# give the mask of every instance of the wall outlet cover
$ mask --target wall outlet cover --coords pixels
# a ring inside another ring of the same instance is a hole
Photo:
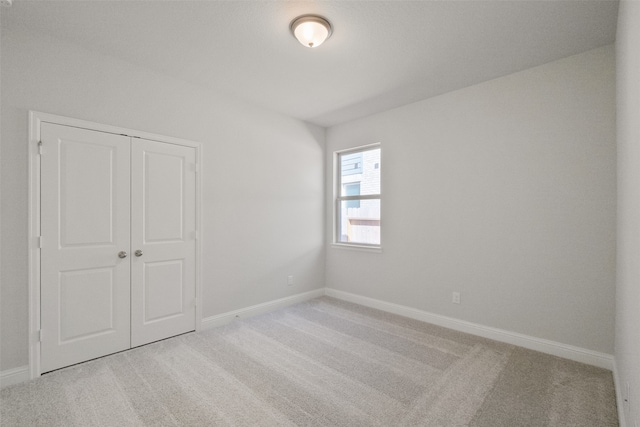
[[[453,292],[452,295],[452,302],[455,304],[460,304],[461,298],[460,292]]]

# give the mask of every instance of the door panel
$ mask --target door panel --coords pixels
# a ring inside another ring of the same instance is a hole
[[[60,195],[61,247],[82,246],[94,246],[100,244],[113,245],[112,198],[113,194],[111,190],[113,179],[112,175],[114,147],[87,143],[81,141],[65,140],[60,143]]]
[[[184,303],[184,260],[170,260],[172,261],[149,262],[145,263],[144,270],[144,287],[143,292],[144,308],[143,323],[147,324],[158,321],[165,320],[171,317],[182,315]]]
[[[141,345],[171,336],[195,330],[195,220],[196,216],[195,169],[195,148],[161,143],[136,138],[132,143],[132,199],[131,214],[132,220],[131,247],[133,251],[141,250],[141,256],[133,256],[131,260],[132,293],[131,336],[132,347]]]
[[[130,252],[130,168],[129,137],[46,123],[42,123],[41,128],[43,151],[41,158],[41,229],[43,245],[41,252],[41,371],[45,372],[129,348],[130,344],[130,258],[120,259],[117,254],[120,250]]]
[[[179,155],[166,155],[158,152],[144,151],[143,157],[144,167],[144,202],[143,206],[144,212],[144,243],[183,242],[185,237],[184,207],[185,189],[184,183],[185,165],[185,159]],[[163,146],[155,144],[154,151]]]
[[[114,280],[113,269],[107,268],[97,268],[72,271],[60,271],[59,291],[60,305],[60,342],[64,343],[69,341],[81,339],[100,334],[108,333],[114,329],[114,293],[116,284]]]

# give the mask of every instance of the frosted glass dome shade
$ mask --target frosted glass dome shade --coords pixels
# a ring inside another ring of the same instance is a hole
[[[332,30],[330,23],[325,19],[319,16],[313,15],[303,15],[293,20],[291,24],[291,31],[298,41],[303,45],[307,47],[313,48],[317,47],[330,37]]]

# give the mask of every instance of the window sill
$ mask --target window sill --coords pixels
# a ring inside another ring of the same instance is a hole
[[[343,249],[357,251],[376,253],[382,253],[382,246],[370,246],[354,244],[336,243],[332,243],[331,246],[333,248]]]

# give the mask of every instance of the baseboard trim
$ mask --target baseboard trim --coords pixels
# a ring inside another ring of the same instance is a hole
[[[237,318],[246,318],[262,314],[325,295],[350,302],[392,313],[474,335],[522,347],[613,371],[621,427],[625,427],[624,416],[620,383],[614,359],[612,355],[504,330],[436,314],[410,307],[371,298],[330,288],[323,288],[294,295],[208,317],[201,320],[201,330],[208,329],[227,324]],[[30,379],[28,365],[0,372],[0,388],[26,381]]]
[[[614,384],[616,396],[617,409],[618,415],[619,427],[627,427],[626,419],[626,415],[624,403],[624,398],[622,386],[622,382],[620,378],[615,359],[614,358],[613,365],[613,374]]]
[[[482,325],[436,314],[410,307],[383,301],[330,288],[325,288],[325,295],[350,302],[411,318],[466,333],[518,346],[610,370],[614,368],[614,359],[612,355],[598,352],[553,341],[534,337],[509,331]]]
[[[0,372],[0,388],[4,388],[16,384],[29,380],[29,367],[27,366],[20,367],[6,370]]]
[[[239,309],[212,316],[202,319],[201,324],[201,329],[204,330],[227,324],[237,318],[245,318],[254,316],[265,313],[308,300],[325,295],[325,288],[315,290],[294,295]]]

